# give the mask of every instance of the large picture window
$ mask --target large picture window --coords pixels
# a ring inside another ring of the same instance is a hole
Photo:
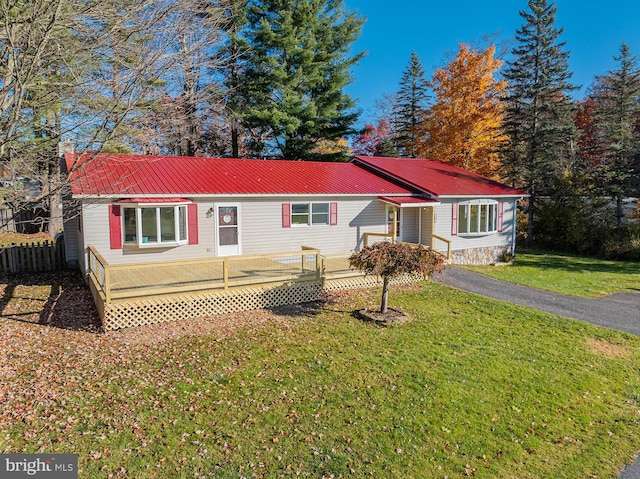
[[[159,206],[146,205],[142,206],[123,206],[124,245],[136,245],[140,247],[161,246],[169,246],[187,243],[187,205],[165,205]]]
[[[291,203],[291,226],[303,226],[330,225],[330,203]]]
[[[458,234],[463,234],[474,235],[491,233],[498,231],[498,203],[495,201],[477,201],[473,203],[460,203],[458,206],[458,228],[457,230]]]

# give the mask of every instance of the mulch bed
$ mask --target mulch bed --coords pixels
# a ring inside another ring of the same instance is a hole
[[[365,321],[370,321],[380,325],[385,326],[404,323],[412,319],[404,311],[388,308],[386,313],[382,313],[378,310],[367,309],[355,310],[355,316]]]

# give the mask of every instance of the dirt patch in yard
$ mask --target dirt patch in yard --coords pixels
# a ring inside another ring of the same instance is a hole
[[[621,358],[630,357],[633,353],[630,348],[623,346],[601,339],[592,338],[587,341],[587,346],[592,352],[612,358]]]

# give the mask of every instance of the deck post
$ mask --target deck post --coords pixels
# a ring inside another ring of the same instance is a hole
[[[320,256],[320,251],[316,251],[316,271],[317,279],[319,280],[323,276],[325,269],[324,260],[325,260],[324,256]]]
[[[111,297],[110,274],[110,266],[106,264],[103,264],[104,272],[104,285],[105,301],[107,304],[111,302]]]
[[[228,261],[228,257],[223,258],[223,278],[224,290],[228,290],[229,285],[228,284],[229,266]]]

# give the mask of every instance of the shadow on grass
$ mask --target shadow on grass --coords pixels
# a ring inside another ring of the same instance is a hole
[[[316,316],[326,310],[326,303],[320,299],[319,301],[315,301],[290,305],[286,305],[269,308],[266,309],[280,316],[299,317],[299,316],[312,317]]]
[[[625,275],[636,274],[640,274],[640,263],[635,262],[615,261],[576,255],[568,253],[560,253],[525,249],[523,248],[518,251],[534,257],[532,258],[524,258],[520,255],[516,254],[514,265],[525,267],[533,267],[544,270],[554,270],[572,272],[580,271]]]
[[[99,317],[88,287],[83,281],[79,271],[63,271],[61,272],[7,276],[0,278],[0,284],[2,291],[0,298],[0,317],[14,321],[76,331],[101,332]]]

